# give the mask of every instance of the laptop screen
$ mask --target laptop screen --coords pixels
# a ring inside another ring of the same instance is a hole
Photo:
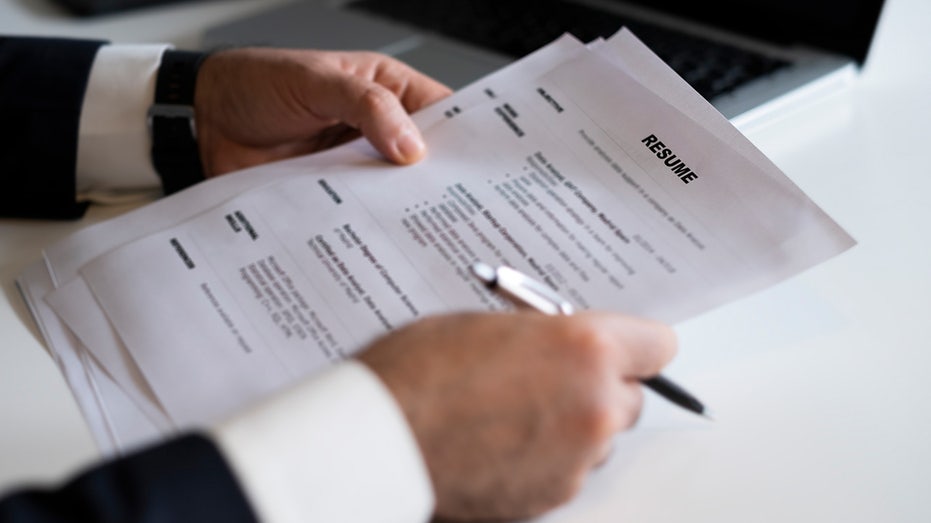
[[[624,0],[625,2],[641,5],[645,8],[686,18],[748,36],[768,41],[786,44],[800,44],[831,51],[850,57],[862,64],[865,59],[883,4],[883,0],[662,0]]]

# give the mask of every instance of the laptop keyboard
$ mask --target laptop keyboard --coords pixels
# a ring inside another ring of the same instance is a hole
[[[710,99],[733,90],[740,85],[787,65],[787,62],[714,41],[634,20],[586,5],[559,0],[357,0],[349,4],[351,8],[382,16],[509,56],[519,58],[547,44],[567,31],[586,43],[598,37],[608,37],[625,25],[705,98]]]

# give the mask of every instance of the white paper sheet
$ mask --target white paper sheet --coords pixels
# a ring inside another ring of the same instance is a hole
[[[113,330],[109,320],[100,308],[88,304],[95,304],[94,298],[82,277],[77,278],[59,288],[61,292],[47,293],[46,302],[55,309],[77,337],[85,349],[94,359],[95,369],[106,374],[109,381],[114,382],[158,432],[158,434],[169,434],[173,429],[172,425],[163,409],[120,339]],[[103,403],[107,402],[105,393]]]
[[[46,343],[47,348],[62,373],[101,452],[106,456],[115,454],[118,449],[110,426],[101,408],[96,392],[96,388],[82,363],[81,355],[83,351],[78,341],[70,330],[50,308],[42,298],[54,288],[53,284],[45,263],[41,261],[28,266],[18,279],[17,283]]]

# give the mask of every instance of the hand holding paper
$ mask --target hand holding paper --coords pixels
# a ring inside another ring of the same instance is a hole
[[[198,142],[207,177],[276,160],[319,151],[356,136],[360,132],[389,160],[403,164],[419,160],[425,152],[420,133],[408,115],[448,95],[449,89],[397,60],[377,53],[300,50],[273,50],[255,48],[224,50],[211,54],[201,66],[195,100]]]

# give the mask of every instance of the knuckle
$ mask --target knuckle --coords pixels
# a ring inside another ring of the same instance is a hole
[[[611,437],[621,429],[626,421],[624,416],[617,408],[610,405],[605,401],[591,401],[577,412],[575,423],[581,436],[589,445],[598,446]]]
[[[592,323],[583,321],[574,321],[566,324],[565,337],[565,347],[576,354],[580,360],[591,365],[600,366],[605,363],[605,359],[609,354],[611,344],[606,335]]]
[[[392,100],[391,101],[392,94],[383,88],[377,85],[370,85],[362,94],[360,98],[360,105],[366,114],[381,114],[388,110],[391,106]]]
[[[593,389],[589,398],[581,401],[576,407],[572,416],[571,422],[574,426],[578,444],[594,448],[602,445],[618,433],[628,429],[635,425],[641,414],[643,403],[643,394],[641,386],[636,382],[631,382],[623,385],[613,393],[608,393],[601,389]]]

